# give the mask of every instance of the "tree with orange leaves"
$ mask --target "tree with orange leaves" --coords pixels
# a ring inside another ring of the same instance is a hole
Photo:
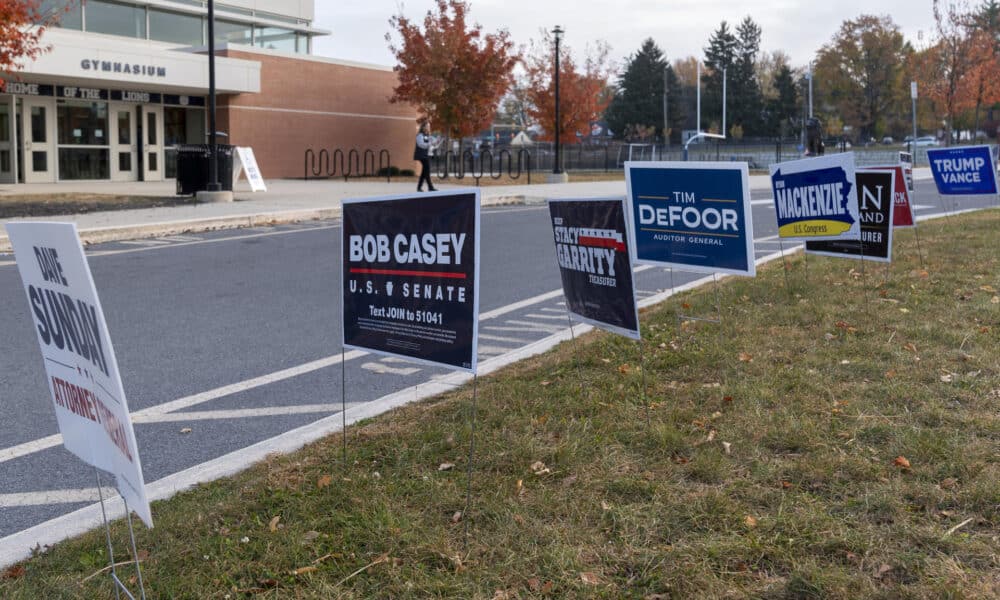
[[[587,54],[581,70],[572,56],[570,49],[563,43],[560,49],[560,128],[559,139],[561,143],[578,142],[577,133],[585,135],[590,132],[590,124],[600,118],[613,96],[609,83],[613,70],[609,60],[610,47],[604,42],[597,42]],[[532,49],[524,63],[527,93],[530,105],[528,112],[533,121],[544,129],[543,140],[554,140],[555,122],[554,66],[555,53],[554,42],[550,33],[546,31],[541,41],[532,45]]]
[[[24,67],[26,60],[32,60],[45,50],[40,41],[46,27],[57,23],[60,11],[52,11],[44,13],[41,9],[41,0],[0,0],[0,71],[7,76],[13,75]],[[0,78],[0,90],[4,89],[6,81]]]
[[[385,37],[398,63],[395,69],[400,83],[395,88],[391,102],[408,102],[430,120],[435,130],[444,132],[448,138],[459,138],[473,135],[489,127],[501,99],[513,81],[512,71],[519,59],[506,29],[494,34],[484,34],[479,24],[467,25],[469,4],[462,0],[436,0],[437,12],[428,11],[421,26],[402,15],[391,17],[390,24],[400,40],[394,41],[391,32]]]

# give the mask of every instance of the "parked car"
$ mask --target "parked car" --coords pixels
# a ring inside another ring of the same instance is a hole
[[[939,146],[940,142],[936,138],[932,136],[925,136],[921,137],[918,137],[915,142],[915,147]]]
[[[882,144],[885,145],[890,145],[894,143],[894,139],[890,136],[886,136],[882,138]]]

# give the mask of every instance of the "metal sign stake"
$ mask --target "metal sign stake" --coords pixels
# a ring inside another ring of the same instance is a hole
[[[473,466],[475,442],[477,398],[478,392],[478,375],[474,373],[471,424],[469,455],[467,473],[467,490],[465,507],[462,513],[462,518],[464,525],[464,550],[468,551],[469,527],[469,516],[468,514],[471,502],[473,473]]]
[[[141,570],[141,566],[138,554],[136,540],[134,532],[131,514],[127,501],[123,498],[130,537],[131,546],[133,559],[135,563],[138,583],[139,583],[141,596],[142,600],[146,600],[146,596],[144,586]]]
[[[347,462],[347,440],[346,417],[346,371],[345,350],[342,346],[342,358],[341,362],[342,368],[342,450],[342,461],[344,470],[348,469]]]
[[[785,253],[783,246],[783,243],[780,237],[778,238],[780,257],[781,255],[782,269],[784,274],[785,286],[789,294],[792,294],[788,274],[789,266],[786,262]]]
[[[115,596],[116,600],[120,600],[120,596],[119,587],[120,583],[117,577],[116,570],[116,566],[111,538],[110,527],[108,522],[102,488],[102,484],[100,476],[100,471],[94,466],[96,482],[105,530],[113,582],[115,583]]]

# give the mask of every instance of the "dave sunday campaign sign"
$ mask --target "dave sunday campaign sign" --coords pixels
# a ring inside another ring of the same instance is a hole
[[[585,322],[634,339],[639,339],[638,313],[634,289],[632,267],[628,249],[624,207],[622,199],[549,199],[549,210],[552,221],[557,260],[568,310]]]
[[[32,314],[32,321],[41,349],[47,380],[64,446],[83,461],[115,476],[117,490],[148,527],[153,526],[138,450],[117,362],[93,280],[74,223],[18,223],[6,225]]]
[[[346,200],[343,204],[342,250],[343,340],[345,346],[475,372],[477,356],[480,225],[480,196],[477,190]]]

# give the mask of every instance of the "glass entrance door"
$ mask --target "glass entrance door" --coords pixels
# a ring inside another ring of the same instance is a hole
[[[15,183],[15,176],[14,127],[14,96],[0,96],[0,183]]]
[[[154,105],[144,105],[142,109],[142,118],[144,119],[142,127],[142,151],[144,181],[160,181],[164,179],[163,151],[163,107]]]
[[[136,112],[133,104],[111,103],[109,112],[111,157],[110,156],[111,176],[112,181],[138,181],[138,143],[136,121]]]
[[[23,170],[25,183],[46,183],[55,181],[55,148],[56,128],[55,109],[51,100],[25,97],[23,101],[22,113],[24,142],[23,147]]]

